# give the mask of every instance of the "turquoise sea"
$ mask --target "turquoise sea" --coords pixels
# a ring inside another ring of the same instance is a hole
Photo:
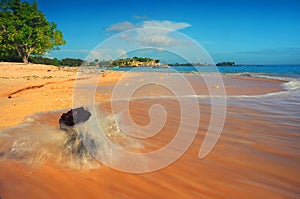
[[[261,75],[268,75],[274,77],[283,77],[300,78],[300,65],[246,65],[242,66],[219,66],[215,67],[207,66],[174,66],[167,68],[162,68],[140,67],[135,67],[134,70],[144,72],[174,72],[174,70],[178,72],[199,72],[204,73],[215,72],[219,72],[223,74],[230,74],[234,73],[237,74],[252,75],[258,77]],[[129,71],[133,69],[132,67],[120,67],[118,68],[114,68],[111,70],[122,71]]]
[[[300,65],[245,65],[243,66],[213,66],[174,66],[166,68],[136,67],[121,67],[112,70],[121,71],[129,71],[134,70],[134,72],[169,72],[192,73],[198,73],[202,74],[209,73],[219,73],[223,75],[235,75],[243,77],[251,77],[258,78],[279,80],[283,81],[281,85],[283,91],[274,93],[270,93],[262,95],[243,95],[231,97],[228,97],[227,104],[235,106],[239,106],[248,107],[252,109],[260,110],[267,118],[271,117],[274,123],[287,123],[290,125],[299,127],[297,131],[300,133]],[[199,100],[204,96],[198,96]]]

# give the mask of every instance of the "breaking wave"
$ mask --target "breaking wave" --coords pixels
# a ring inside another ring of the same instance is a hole
[[[58,128],[58,121],[59,115],[64,111],[53,111],[55,112],[42,113],[38,113],[27,118],[23,123],[16,127],[4,130],[5,131],[0,132],[0,161],[6,160],[10,160],[25,163],[33,166],[48,162],[54,163],[60,166],[67,167],[74,169],[88,170],[98,168],[102,165],[100,162],[94,159],[92,155],[88,153],[80,153],[76,151],[68,145],[68,140],[70,140],[68,133]],[[115,116],[108,113],[103,115],[102,119],[97,120],[106,137],[119,147],[126,150],[138,150],[142,148],[143,144],[127,135],[120,130],[115,120]],[[93,149],[105,157],[116,158],[116,154],[111,154],[110,146],[105,142],[103,137],[101,138],[99,132],[92,132],[89,121],[75,125],[76,129],[80,131],[80,134],[85,135],[83,139],[89,139],[89,141],[97,143]]]

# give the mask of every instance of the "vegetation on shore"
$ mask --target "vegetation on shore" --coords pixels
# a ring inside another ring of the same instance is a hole
[[[160,66],[160,64],[159,60],[155,60],[148,58],[143,58],[137,57],[124,59],[120,59],[112,61],[106,61],[104,60],[100,61],[97,59],[93,60],[95,61],[90,61],[90,62],[79,59],[71,58],[67,58],[60,60],[56,58],[47,58],[39,56],[33,56],[29,58],[29,62],[31,63],[40,64],[50,65],[61,66],[68,66],[75,67],[83,65],[85,66],[96,67],[101,67],[130,66]]]
[[[21,2],[21,0],[1,0],[0,9],[0,61],[18,61],[20,58],[24,63],[28,63],[31,55],[41,55],[45,54],[48,50],[58,50],[60,45],[63,45],[67,42],[63,39],[63,35],[61,31],[57,30],[57,25],[54,23],[47,20],[43,12],[39,11],[38,8],[37,3],[35,2],[31,4],[27,2]]]
[[[82,65],[84,61],[80,59],[68,58],[67,58],[60,60],[56,58],[50,59],[52,58],[36,57],[30,57],[29,61],[31,62],[29,63],[40,64],[50,65],[59,66],[64,66],[77,67]]]
[[[219,62],[221,63],[217,63],[216,66],[236,66],[235,62]]]
[[[120,59],[112,61],[112,66],[160,66],[160,60],[155,60],[150,58],[134,57],[132,58]]]

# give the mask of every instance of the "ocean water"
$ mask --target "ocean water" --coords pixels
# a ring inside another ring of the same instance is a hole
[[[223,75],[243,77],[246,78],[256,78],[276,80],[282,81],[281,88],[282,86],[283,91],[274,93],[270,93],[262,95],[240,95],[228,97],[227,104],[254,108],[257,110],[265,111],[269,114],[279,114],[283,113],[291,117],[295,117],[293,121],[300,121],[300,65],[246,65],[244,66],[220,66],[216,67],[206,66],[175,66],[168,68],[160,68],[138,67],[133,68],[131,67],[122,67],[111,70],[122,71],[129,71],[134,70],[134,72],[158,72],[162,73],[165,72],[172,73],[176,72],[183,73],[197,73],[204,74],[219,73]],[[210,98],[210,96],[194,96],[200,99]],[[295,122],[294,125],[299,126],[298,122]]]
[[[174,70],[178,72],[198,72],[203,73],[218,72],[222,74],[237,74],[262,75],[277,76],[281,76],[295,78],[299,78],[300,76],[300,65],[246,65],[244,66],[218,66],[214,67],[208,66],[173,66],[169,68],[161,68],[139,67],[135,67],[134,69],[135,71],[148,72],[174,72]],[[118,68],[113,68],[110,70],[123,71],[129,71],[133,69],[132,67],[120,67]]]
[[[283,81],[282,85],[281,85],[285,92],[277,93],[271,93],[264,96],[240,96],[240,98],[255,97],[268,97],[274,100],[279,97],[279,98],[283,97],[282,100],[287,98],[291,100],[291,105],[295,105],[299,93],[300,85],[300,65],[247,65],[243,66],[219,66],[215,67],[207,66],[173,66],[169,68],[161,68],[139,67],[134,68],[130,67],[123,67],[111,69],[117,71],[129,71],[133,70],[135,72],[162,72],[172,73],[176,72],[183,73],[197,73],[204,74],[219,73],[223,75],[235,75],[247,78],[248,77],[267,79],[279,80]],[[288,104],[288,99],[285,103]],[[276,97],[271,97],[273,95]]]

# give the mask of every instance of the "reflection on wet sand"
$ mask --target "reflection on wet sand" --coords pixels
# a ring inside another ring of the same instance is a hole
[[[210,104],[198,97],[201,114],[199,125],[195,139],[186,152],[176,161],[168,166],[157,171],[141,174],[133,174],[117,171],[102,164],[98,161],[93,161],[78,159],[63,148],[65,137],[64,131],[59,130],[57,121],[62,111],[50,112],[32,116],[19,127],[3,131],[0,135],[0,194],[3,199],[16,198],[146,198],[286,198],[299,198],[300,175],[299,170],[300,161],[299,132],[299,126],[293,118],[288,118],[289,114],[276,113],[276,107],[248,107],[236,101],[229,103],[224,129],[216,145],[209,155],[202,159],[198,157],[199,151],[211,119]],[[178,101],[175,99],[155,97],[157,98],[137,99],[130,102],[130,111],[133,121],[140,125],[147,125],[150,121],[148,111],[151,104],[161,104],[168,113],[165,125],[159,133],[148,139],[140,139],[130,140],[131,138],[116,135],[116,127],[113,119],[109,119],[112,113],[110,101],[101,103],[98,108],[105,116],[106,133],[122,147],[128,144],[136,144],[130,150],[141,153],[157,150],[168,143],[176,134],[180,121],[180,111]],[[236,85],[246,88],[248,83],[238,85],[234,80],[227,79],[229,87],[233,93],[239,89]],[[265,85],[266,89],[273,87],[279,83],[270,82]],[[191,128],[187,123],[184,130],[188,137]],[[154,95],[161,94],[156,88]],[[135,95],[145,95],[142,91]],[[239,79],[239,83],[245,81]],[[153,161],[162,161],[158,159]],[[260,94],[264,92],[260,90]],[[193,117],[192,113],[189,117]],[[175,148],[171,150],[179,150]]]

